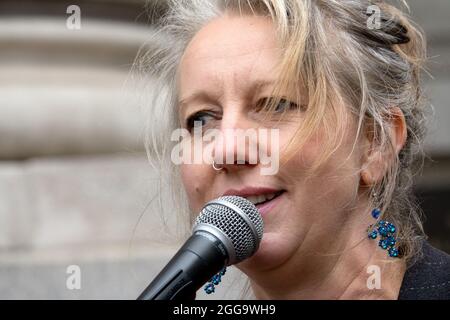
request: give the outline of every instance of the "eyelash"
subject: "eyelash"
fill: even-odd
[[[280,105],[284,105],[287,103],[289,104],[288,109],[289,110],[293,110],[301,108],[303,111],[305,108],[305,106],[300,106],[296,103],[288,100],[284,98],[280,98],[277,107]],[[263,98],[258,101],[257,105],[257,109],[260,110],[265,106],[270,104],[270,100],[273,100],[277,98],[269,97],[267,98]],[[275,112],[282,112],[282,111],[275,109]]]
[[[186,129],[187,127],[190,132],[194,127],[194,122],[199,121],[198,118],[204,116],[208,116],[214,118],[218,118],[215,112],[210,111],[206,110],[203,110],[196,112],[188,117],[185,123]],[[289,102],[288,110],[292,110],[301,108],[303,111],[306,107],[302,105],[300,106],[296,103],[288,100],[284,98],[281,98],[277,107],[280,105],[284,105]],[[259,111],[266,105],[271,101],[267,100],[272,100],[276,98],[270,97],[266,98],[263,98],[258,101],[256,105],[257,106],[257,110]],[[281,113],[283,111],[275,110],[276,113],[280,112]]]
[[[196,112],[187,118],[185,124],[187,128],[191,131],[194,127],[194,122],[199,121],[198,118],[202,116],[207,116],[215,118],[218,116],[213,112],[205,110],[200,111]]]

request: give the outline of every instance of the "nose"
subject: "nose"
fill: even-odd
[[[254,123],[247,118],[247,116],[239,112],[229,113],[223,115],[220,128],[220,136],[215,143],[213,158],[216,165],[228,172],[232,172],[238,170],[251,168],[257,166],[259,159],[259,144],[257,124]]]

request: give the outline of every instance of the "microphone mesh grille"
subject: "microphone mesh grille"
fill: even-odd
[[[263,233],[263,220],[255,205],[246,199],[238,196],[224,196],[217,199],[226,202],[225,204],[207,203],[197,218],[195,224],[203,223],[213,225],[222,231],[231,241],[234,247],[236,255],[236,263],[241,261],[249,257],[258,249]],[[257,235],[255,236],[251,228],[241,215],[232,208],[228,207],[226,203],[231,203],[240,208],[247,216],[256,230]]]

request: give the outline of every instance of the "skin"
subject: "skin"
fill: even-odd
[[[397,299],[405,269],[402,259],[389,259],[386,252],[377,247],[377,241],[369,241],[366,236],[366,228],[375,221],[371,218],[367,195],[367,187],[381,179],[389,163],[386,152],[371,147],[369,138],[361,138],[353,149],[356,133],[356,120],[347,115],[345,119],[346,128],[343,141],[330,159],[313,176],[307,177],[306,173],[317,158],[324,143],[324,133],[319,129],[289,161],[281,166],[277,174],[266,176],[260,175],[260,164],[225,164],[222,171],[215,171],[210,164],[181,164],[182,180],[192,212],[199,212],[204,203],[220,196],[229,188],[240,189],[245,186],[268,187],[285,190],[277,206],[264,216],[265,231],[259,250],[255,255],[236,266],[249,276],[254,294],[260,299]],[[202,117],[206,127],[222,130],[229,128],[255,128],[262,125],[262,118],[254,109],[255,104],[262,98],[270,96],[273,85],[257,86],[258,81],[273,81],[281,55],[271,20],[262,17],[227,14],[210,22],[197,33],[186,49],[179,66],[179,118],[183,126],[186,119],[201,110],[211,110],[215,116]],[[290,111],[292,115],[277,122],[276,126],[280,131],[280,146],[285,146],[294,133],[303,117],[302,112]],[[406,127],[403,115],[399,109],[394,107],[395,115],[392,119],[391,136],[396,152],[400,151],[406,140]],[[369,275],[366,268],[371,265],[378,265],[381,270],[381,290],[368,290],[366,283]],[[228,144],[234,145],[232,140],[224,140]],[[284,96],[292,96],[289,91]]]

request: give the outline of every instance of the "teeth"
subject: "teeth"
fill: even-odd
[[[256,205],[264,202],[267,201],[271,200],[276,197],[277,194],[275,193],[271,193],[269,194],[265,194],[252,196],[244,197],[251,202]]]

